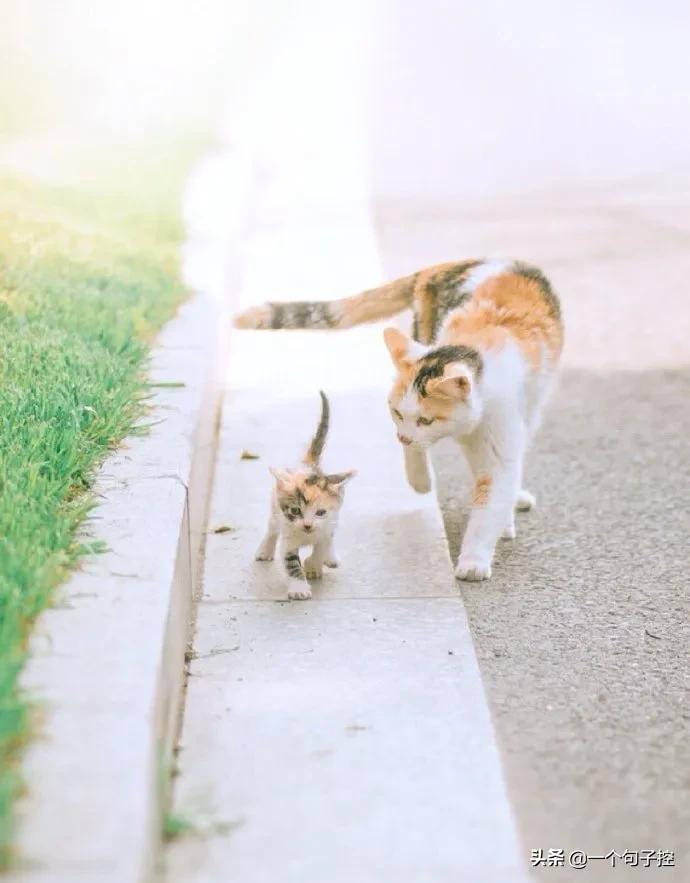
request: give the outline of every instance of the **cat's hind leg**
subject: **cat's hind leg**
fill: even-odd
[[[485,432],[475,447],[466,450],[475,481],[471,510],[455,572],[459,579],[473,581],[491,578],[491,566],[497,540],[508,533],[514,535],[513,513],[521,483],[524,448],[524,433],[522,424],[517,420],[511,420],[500,426],[500,432]]]
[[[517,497],[515,507],[517,511],[528,511],[536,506],[536,499],[534,495],[525,489],[519,491]]]
[[[411,446],[407,446],[403,448],[404,453],[405,471],[408,482],[414,491],[423,494],[428,493],[432,487],[427,454],[425,450]]]
[[[503,539],[515,539],[516,535],[515,516],[515,511],[523,512],[528,511],[535,507],[536,501],[535,496],[525,489],[521,489],[517,494],[514,508],[509,514],[507,522],[501,535]]]

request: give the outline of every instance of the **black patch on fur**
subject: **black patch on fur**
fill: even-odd
[[[553,316],[560,321],[561,319],[561,310],[559,298],[553,289],[550,282],[540,269],[534,266],[521,262],[515,262],[513,272],[537,283],[548,306]]]
[[[428,280],[425,291],[431,296],[433,303],[433,309],[431,333],[429,340],[422,342],[427,344],[433,342],[444,319],[451,311],[461,306],[471,293],[462,289],[464,278],[470,269],[482,262],[477,260],[471,260],[455,264],[451,267],[440,271]],[[413,333],[416,340],[418,333]]]
[[[446,366],[452,363],[461,361],[467,363],[474,371],[476,376],[480,376],[483,368],[483,361],[481,355],[474,349],[461,345],[448,345],[439,348],[428,353],[419,360],[417,373],[413,385],[421,397],[427,396],[426,388],[429,381],[436,378],[442,377]]]
[[[290,577],[298,579],[304,579],[304,575],[298,553],[294,552],[286,555],[284,559],[284,564],[287,572]]]
[[[337,324],[334,319],[329,302],[301,302],[273,302],[268,304],[271,310],[271,329],[285,329],[332,328]]]

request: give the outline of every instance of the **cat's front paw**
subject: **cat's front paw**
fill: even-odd
[[[314,560],[312,556],[310,556],[304,561],[303,568],[306,578],[310,580],[317,580],[322,578],[322,565]]]
[[[459,557],[455,570],[455,577],[461,580],[472,581],[479,581],[491,578],[491,564],[489,560],[479,556],[466,554]]]
[[[333,557],[325,560],[324,565],[329,568],[334,569],[340,567],[340,562],[338,558]]]
[[[255,560],[259,562],[269,562],[274,560],[274,556],[273,552],[265,550],[260,548],[257,552],[255,556]]]
[[[431,476],[427,470],[411,470],[407,476],[410,487],[419,494],[425,494],[430,492],[432,488]]]
[[[307,600],[312,597],[312,593],[308,584],[300,580],[291,580],[288,587],[288,600]]]

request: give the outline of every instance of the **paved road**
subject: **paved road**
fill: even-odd
[[[397,204],[378,207],[378,218],[386,276],[395,276],[428,263],[465,255],[512,254],[539,262],[553,278],[565,304],[567,338],[563,378],[528,463],[528,486],[538,495],[539,509],[519,519],[517,543],[503,545],[491,583],[461,585],[524,848],[582,849],[596,854],[644,848],[675,850],[677,869],[658,870],[660,880],[690,880],[690,747],[688,566],[690,549],[690,181],[667,179],[637,182],[600,191],[537,197],[498,205],[457,208]],[[464,473],[452,447],[437,454],[438,490],[452,554],[456,555],[463,518]],[[586,871],[545,870],[543,878],[609,880],[630,869],[613,871],[594,860]]]

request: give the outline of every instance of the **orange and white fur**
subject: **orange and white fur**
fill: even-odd
[[[270,468],[275,480],[267,531],[256,553],[256,561],[273,561],[277,545],[288,579],[288,598],[292,600],[307,600],[312,594],[308,581],[321,579],[324,565],[333,568],[338,566],[334,545],[334,535],[343,500],[345,483],[355,474],[353,470],[336,473],[324,473],[319,466],[329,427],[329,403],[324,393],[320,392],[322,407],[320,421],[300,468],[291,470]],[[299,555],[300,547],[311,546],[312,552],[302,565]]]
[[[498,538],[515,538],[514,510],[532,508],[535,498],[522,487],[523,463],[528,442],[538,425],[542,408],[552,388],[563,343],[563,328],[559,301],[548,280],[537,268],[517,261],[470,260],[436,266],[341,301],[277,303],[252,308],[235,318],[237,328],[344,328],[393,315],[411,306],[414,314],[413,339],[394,328],[385,329],[384,339],[397,372],[388,403],[403,448],[406,476],[414,491],[426,494],[431,488],[427,449],[441,438],[450,437],[459,442],[475,479],[470,514],[455,572],[461,580],[489,579]]]

